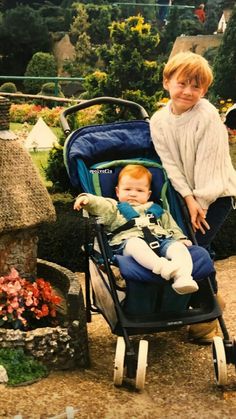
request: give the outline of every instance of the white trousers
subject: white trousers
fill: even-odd
[[[133,257],[137,263],[150,270],[155,272],[156,266],[160,264],[160,257],[152,250],[144,240],[138,237],[134,237],[127,240],[126,244],[123,251],[123,255]],[[177,269],[176,274],[172,275],[175,280],[180,277],[184,277],[189,278],[192,274],[193,265],[191,256],[186,246],[182,243],[177,241],[173,241],[167,249],[166,253],[162,255],[164,257],[172,261],[175,265]]]

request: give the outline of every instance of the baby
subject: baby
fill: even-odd
[[[164,211],[160,206],[150,201],[152,174],[148,169],[141,165],[127,165],[120,171],[116,188],[116,194],[119,202],[113,199],[95,196],[91,194],[80,194],[77,198],[74,205],[74,209],[79,210],[84,207],[91,215],[100,216],[107,232],[112,233],[110,244],[115,254],[122,254],[126,256],[132,256],[135,261],[141,265],[167,280],[173,279],[172,287],[179,294],[186,294],[198,291],[198,286],[192,277],[192,271],[193,267],[191,257],[187,247],[193,245],[187,238],[178,226],[168,211]],[[148,228],[153,237],[153,242],[154,246],[150,246],[145,240],[145,236],[143,226]],[[126,228],[127,220],[126,214],[132,214],[135,221],[131,227]],[[150,221],[154,218],[155,222]]]

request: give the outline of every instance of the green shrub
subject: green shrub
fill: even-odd
[[[0,87],[0,92],[11,93],[16,93],[17,91],[16,85],[12,82],[7,82],[3,83]]]
[[[47,180],[52,182],[52,188],[53,192],[64,192],[69,191],[72,189],[68,175],[64,164],[63,153],[63,147],[61,144],[63,140],[59,139],[60,145],[54,145],[49,152],[47,168],[46,166],[45,171],[45,176]]]
[[[55,93],[56,89],[56,84],[53,82],[50,82],[43,84],[39,93],[38,94],[38,95],[49,96],[65,97],[61,89],[60,85],[58,85],[58,90],[57,94]],[[48,100],[44,101],[42,100],[36,101],[46,106],[50,107],[54,107],[58,104],[60,103],[55,100],[50,101]]]
[[[55,96],[55,86],[56,86],[54,82],[51,82],[43,84],[41,90],[38,94],[40,94],[48,96]],[[64,97],[64,95],[62,91],[60,86],[58,86],[58,94],[57,92],[58,97]]]
[[[30,77],[57,77],[57,64],[55,58],[52,54],[41,52],[36,52],[28,64],[26,69],[25,76]],[[27,92],[35,94],[40,90],[44,80],[34,80],[26,79],[24,81],[24,85],[27,91]]]
[[[38,232],[39,241],[38,244],[38,257],[56,263],[73,271],[84,271],[85,267],[85,254],[83,248],[83,246],[87,238],[92,236],[92,232],[93,230],[91,221],[87,218],[87,219],[82,218],[81,212],[73,210],[73,197],[66,194],[63,200],[63,195],[57,196],[55,201],[54,197],[54,204],[57,216],[57,221],[52,224],[46,224],[39,227]]]
[[[0,351],[0,365],[3,365],[7,372],[8,376],[8,385],[18,385],[37,380],[44,377],[48,374],[47,368],[31,356],[25,355],[23,349],[18,349],[2,348]]]

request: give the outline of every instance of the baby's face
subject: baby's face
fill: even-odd
[[[128,175],[124,175],[120,180],[119,184],[116,188],[116,193],[118,198],[120,202],[127,202],[133,205],[137,205],[146,203],[149,198],[151,193],[148,178],[144,176],[138,179],[136,179]]]

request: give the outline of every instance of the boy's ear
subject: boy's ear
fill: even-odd
[[[164,89],[168,91],[169,89],[168,83],[168,79],[164,78],[163,81],[163,85]]]
[[[201,98],[203,98],[206,94],[208,90],[207,88],[203,89],[202,88]]]
[[[119,189],[117,185],[115,188],[116,195],[118,198],[119,193]]]

